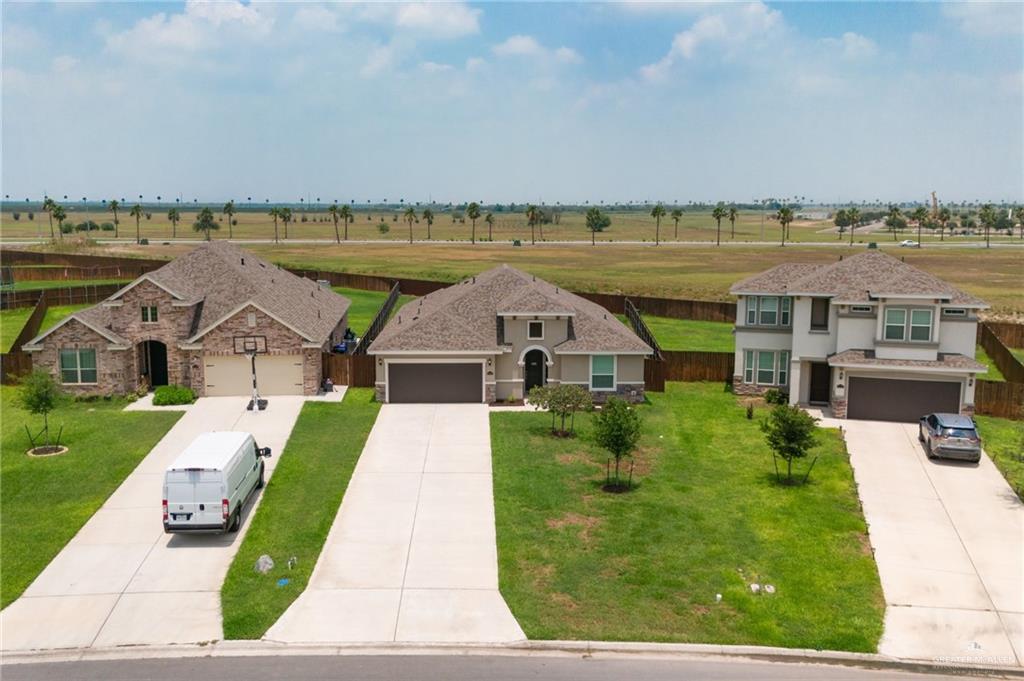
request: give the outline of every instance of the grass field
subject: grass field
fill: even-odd
[[[11,345],[26,324],[34,308],[26,307],[0,311],[0,352],[8,352],[12,349]],[[46,331],[60,321],[74,312],[90,306],[85,304],[83,305],[75,305],[53,306],[48,308],[40,327],[39,333]]]
[[[76,288],[86,286],[94,286],[119,283],[127,283],[127,280],[113,279],[98,279],[94,280],[71,280],[15,281],[14,290],[29,290],[63,288]]]
[[[974,416],[979,433],[983,440],[983,447],[1019,497],[1024,501],[1024,423],[1007,419],[988,416]]]
[[[732,352],[734,348],[734,339],[732,334],[733,324],[729,323],[677,319],[642,315],[644,321],[663,350],[699,351],[712,352]],[[621,321],[630,327],[625,315],[618,315]]]
[[[988,367],[987,372],[979,375],[978,378],[984,380],[1001,382],[1005,381],[1005,378],[992,359],[988,355],[982,346],[977,345],[975,359]]]
[[[388,294],[384,292],[370,291],[341,287],[333,287],[334,291],[349,298],[352,302],[349,311],[349,325],[358,336],[362,336],[368,329],[380,307],[386,299]],[[413,299],[413,296],[401,295],[394,309],[396,310],[408,301]]]
[[[309,402],[304,405],[275,470],[268,483],[249,529],[232,563],[221,591],[221,601],[224,633],[227,639],[259,639],[305,588],[334,519],[351,475],[379,409],[371,389],[348,389],[342,403]],[[271,555],[276,567],[263,576],[252,569],[261,554]],[[277,580],[285,575],[290,581],[285,587],[277,586]],[[293,555],[298,560],[290,571],[285,563]]]
[[[54,437],[63,425],[62,443],[71,449],[64,455],[34,459],[24,454],[30,445],[25,429],[26,424],[35,432],[42,428],[42,419],[23,410],[16,403],[17,388],[2,386],[0,390],[3,413],[0,447],[3,453],[0,461],[3,501],[0,511],[0,607],[4,607],[18,597],[39,573],[93,514],[139,462],[181,416],[181,412],[124,412],[125,401],[68,402],[50,414],[49,419]]]
[[[742,406],[718,384],[669,383],[665,394],[649,394],[650,404],[640,408],[646,427],[636,462],[637,489],[617,496],[602,491],[607,456],[593,444],[590,414],[578,418],[576,439],[551,438],[547,414],[496,413],[491,416],[500,588],[528,637],[547,639],[677,641],[875,651],[881,631],[884,606],[846,451],[837,430],[819,430],[818,461],[806,486],[787,487],[775,483],[771,458],[756,420],[746,420]],[[756,596],[748,588],[751,582],[775,585],[775,595]]]

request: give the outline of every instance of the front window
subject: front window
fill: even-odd
[[[789,351],[744,350],[744,383],[755,383],[759,385],[788,385]]]
[[[931,338],[931,331],[932,311],[928,309],[911,310],[910,329],[910,341],[928,342]]]
[[[753,383],[754,359],[755,354],[753,350],[745,350],[744,377],[744,383]]]
[[[778,372],[777,381],[779,385],[788,385],[789,352],[787,351],[779,351]]]
[[[61,382],[65,384],[97,384],[97,374],[96,353],[95,349],[60,349],[60,364]]]
[[[907,313],[905,309],[886,309],[885,316],[884,339],[892,341],[901,341],[905,340],[905,330]]]
[[[615,386],[615,357],[611,355],[595,355],[591,357],[591,390],[614,390]]]
[[[145,323],[154,323],[158,321],[158,308],[155,306],[142,306],[142,321]]]
[[[759,351],[757,361],[757,384],[775,384],[775,362],[776,358],[774,352]]]
[[[528,321],[527,338],[530,340],[542,340],[544,337],[544,325],[543,321]]]

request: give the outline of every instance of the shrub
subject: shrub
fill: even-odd
[[[27,215],[27,219],[30,221],[34,221],[35,216],[34,212],[28,212]]]
[[[773,460],[776,464],[776,475],[779,476],[777,462],[777,458],[781,458],[787,463],[787,483],[792,483],[792,465],[794,460],[806,457],[809,451],[816,443],[815,433],[817,420],[799,407],[779,404],[772,410],[767,418],[761,422],[760,427],[773,454]],[[807,481],[814,464],[813,460],[804,477],[803,482]]]
[[[763,396],[765,401],[769,404],[777,405],[788,404],[788,395],[776,388],[766,390]]]
[[[308,222],[308,219],[306,215],[302,215],[300,219],[300,222],[304,223]]]
[[[141,238],[140,242],[140,245],[149,245],[149,243],[148,238]]]
[[[619,475],[621,459],[632,454],[639,440],[642,430],[642,419],[638,412],[623,400],[611,396],[595,418],[595,437],[597,444],[608,451],[615,458],[615,482],[607,485],[610,490],[623,490]]]
[[[60,226],[60,231],[65,234],[71,234],[74,230],[74,226],[70,223],[65,223]]]
[[[389,226],[386,222],[382,221],[377,226],[378,231],[383,235],[388,233],[390,230]]]
[[[100,229],[103,231],[114,231],[114,224],[110,222],[105,222],[100,225]]]
[[[145,218],[147,221],[151,220],[152,216],[152,213],[150,212],[146,212],[145,214]]]
[[[168,385],[157,387],[154,393],[153,404],[157,406],[183,405],[193,403],[196,398],[195,394],[189,387],[178,385]]]
[[[593,405],[592,397],[589,391],[578,385],[570,384],[561,384],[557,385],[536,386],[531,389],[528,396],[531,405],[550,411],[552,417],[551,426],[552,433],[558,436],[569,436],[573,434],[575,413],[579,411],[589,411]],[[556,417],[560,418],[560,428],[556,428]],[[566,429],[567,419],[570,427]]]
[[[43,429],[35,437],[29,432],[30,443],[33,448],[37,447],[35,439],[43,435],[46,447],[51,447],[50,433],[48,423],[48,414],[58,406],[63,397],[60,385],[58,385],[53,376],[42,370],[36,369],[23,379],[21,390],[18,396],[19,405],[26,410],[35,415],[41,415],[43,419]]]
[[[13,220],[18,221],[19,221],[21,216],[20,212],[13,212],[12,214]]]

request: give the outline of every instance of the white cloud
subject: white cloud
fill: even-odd
[[[52,67],[55,72],[62,73],[69,71],[75,67],[78,63],[78,59],[75,58],[68,55],[61,55],[56,57],[52,61]]]
[[[308,4],[302,4],[295,13],[292,20],[295,26],[301,30],[332,32],[338,31],[341,27],[338,21],[338,14],[331,9],[322,5]]]
[[[163,12],[141,19],[129,30],[107,35],[107,46],[110,50],[135,57],[160,59],[168,53],[197,52],[205,48],[224,43],[224,30],[231,30],[238,36],[256,38],[265,36],[269,31],[273,20],[253,5],[244,5],[236,0],[211,2],[188,0],[182,13],[168,15]]]
[[[389,24],[397,29],[413,33],[418,38],[428,39],[432,38],[445,39],[455,38],[479,33],[479,19],[483,10],[470,7],[462,2],[415,2],[413,3],[373,3],[360,8],[359,17],[363,20],[378,23]]]
[[[420,62],[419,67],[421,71],[432,74],[454,71],[454,66],[448,64],[439,63],[431,61]]]
[[[942,3],[943,14],[956,23],[966,33],[976,36],[1014,35],[1024,33],[1024,5],[1018,2],[991,2],[970,1]]]
[[[565,64],[578,64],[583,62],[582,56],[574,49],[564,46],[553,49],[546,48],[537,41],[534,37],[526,35],[513,35],[492,48],[493,53],[499,57],[521,57],[534,59],[545,62]]]
[[[477,57],[469,57],[465,63],[465,68],[467,72],[476,72],[484,70],[488,64],[483,58]]]
[[[690,60],[697,56],[698,51],[708,46],[719,44],[740,45],[758,36],[770,33],[783,25],[781,12],[770,9],[761,1],[748,4],[723,6],[701,17],[688,29],[675,35],[668,53],[662,59],[641,68],[640,73],[644,79],[652,81],[663,80],[679,60]]]
[[[844,59],[853,60],[867,58],[877,54],[877,45],[870,39],[862,35],[852,32],[846,32],[839,38],[827,38],[822,40],[823,44],[831,50],[837,51]]]
[[[366,61],[360,71],[360,75],[365,78],[371,78],[393,67],[397,60],[396,48],[392,45],[379,45],[370,50]]]

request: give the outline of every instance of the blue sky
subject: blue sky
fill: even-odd
[[[933,189],[945,200],[1021,200],[1024,186],[1024,6],[1020,3],[432,3],[414,4],[248,3],[3,3],[2,191],[14,198],[62,195],[93,198],[127,196],[294,201],[300,198],[425,201],[744,200],[769,196],[804,196],[819,200],[924,200]]]

